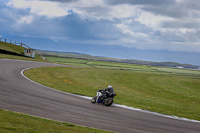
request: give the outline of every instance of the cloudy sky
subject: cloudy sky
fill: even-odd
[[[200,65],[200,0],[0,0],[0,34],[1,40],[6,39],[25,43],[33,48],[47,50],[77,52],[100,56],[104,56],[122,58],[143,60],[156,61],[173,61],[181,63],[187,63]]]

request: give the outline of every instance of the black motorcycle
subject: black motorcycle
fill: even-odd
[[[91,101],[93,103],[101,103],[105,105],[106,106],[108,106],[112,105],[113,101],[113,99],[116,95],[113,88],[108,88],[110,89],[97,91],[97,95],[92,98]]]

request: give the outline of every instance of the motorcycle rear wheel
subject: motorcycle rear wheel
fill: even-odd
[[[108,97],[110,98],[106,98],[104,101],[104,105],[106,106],[108,106],[112,105],[113,101],[113,98],[112,97]]]

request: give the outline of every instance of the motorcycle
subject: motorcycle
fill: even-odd
[[[101,91],[103,92],[97,91],[97,95],[95,96],[91,99],[91,103],[101,103],[105,105],[105,106],[109,106],[112,105],[113,101],[113,98],[117,95],[114,93],[114,89],[113,88],[109,88],[108,91],[102,90]]]

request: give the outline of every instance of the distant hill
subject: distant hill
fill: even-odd
[[[199,69],[199,66],[192,65],[188,64],[182,64],[174,62],[159,62],[145,61],[130,59],[122,59],[107,57],[96,56],[92,56],[87,54],[83,54],[74,52],[66,52],[50,51],[36,50],[37,54],[45,57],[46,56],[58,57],[65,58],[74,58],[78,59],[93,60],[105,61],[114,62],[127,63],[131,64],[148,65],[155,66],[172,67],[184,68],[191,69]]]

